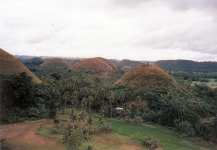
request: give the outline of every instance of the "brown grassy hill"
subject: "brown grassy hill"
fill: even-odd
[[[107,60],[103,58],[97,57],[95,58],[93,58],[83,59],[73,65],[72,68],[76,70],[81,70],[88,71],[96,73],[110,74],[115,72],[117,71],[117,67],[113,64]]]
[[[44,61],[41,65],[41,67],[46,67],[44,68],[53,66],[58,67],[67,67],[67,65],[65,61],[63,59],[59,58],[47,58],[42,60]]]
[[[25,72],[28,76],[32,77],[33,82],[37,83],[41,83],[41,80],[36,76],[23,64],[18,59],[12,55],[8,53],[2,49],[0,47],[0,74],[6,75],[17,74]]]
[[[140,65],[130,70],[123,75],[121,79],[116,82],[117,85],[125,85],[132,88],[156,88],[154,89],[162,88],[166,88],[169,86],[170,86],[174,85],[174,81],[172,77],[165,71],[156,65],[149,65],[145,64],[147,65]]]
[[[133,68],[139,65],[145,64],[143,62],[130,60],[126,59],[121,60],[120,61],[118,60],[111,60],[118,68],[120,70],[125,72],[128,71]]]
[[[71,66],[77,62],[79,61],[76,59],[60,58],[56,57],[52,57],[50,58],[43,58],[43,62],[40,66],[44,68],[71,68]]]

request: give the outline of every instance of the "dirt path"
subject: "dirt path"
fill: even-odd
[[[23,123],[12,124],[8,125],[4,125],[0,126],[0,140],[2,139],[6,140],[7,143],[11,149],[16,150],[30,150],[28,149],[35,150],[62,150],[64,149],[62,145],[53,139],[46,138],[36,134],[36,131],[41,125],[46,124],[46,120],[41,120],[39,121]]]
[[[42,120],[38,121],[5,125],[1,125],[0,128],[0,140],[5,139],[8,149],[6,150],[64,150],[64,145],[54,139],[43,137],[37,134],[37,129],[41,126],[45,126],[49,124],[50,124],[50,122],[46,120]],[[117,135],[109,134],[102,134],[95,137],[94,142],[95,146],[93,147],[97,150],[142,150],[144,149],[140,145],[135,143],[129,139],[129,138]],[[0,146],[0,150],[3,150],[5,149],[2,149]]]

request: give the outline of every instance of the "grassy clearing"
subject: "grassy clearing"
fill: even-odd
[[[133,140],[126,136],[118,135],[120,134],[110,133],[112,134],[109,133],[105,134],[99,134],[93,137],[93,139],[89,142],[83,144],[82,148],[84,149],[89,145],[91,145],[94,150],[146,150],[141,144],[136,141]]]
[[[203,150],[208,149],[194,144],[192,141],[182,138],[179,136],[174,132],[168,129],[155,125],[150,125],[146,124],[140,125],[131,124],[124,121],[120,121],[115,119],[109,119],[108,122],[110,122],[112,128],[114,133],[116,133],[120,135],[123,135],[135,140],[142,142],[146,137],[150,137],[158,139],[165,150]]]
[[[36,133],[44,137],[50,138],[54,138],[58,140],[59,141],[61,141],[62,137],[59,133],[57,129],[53,127],[49,126],[51,127],[44,126],[46,127],[42,127],[38,128],[36,132],[38,132]]]
[[[141,144],[141,143],[126,136],[121,135],[116,133],[99,133],[93,136],[92,137],[90,141],[83,143],[80,149],[82,150],[86,150],[88,146],[90,146],[94,149],[92,150],[145,150],[145,149]],[[62,139],[62,137],[61,135],[55,127],[51,124],[46,124],[41,127],[37,129],[37,134],[38,134],[44,137],[53,139],[57,141],[59,142],[57,143],[61,143]]]
[[[143,140],[148,137],[151,137],[159,140],[164,150],[215,150],[214,146],[209,146],[213,148],[207,148],[203,147],[198,144],[187,138],[183,138],[175,132],[166,128],[156,125],[146,124],[138,125],[115,119],[106,119],[106,121],[110,124],[112,129],[112,133],[108,133],[106,134],[104,133],[93,136],[92,140],[83,144],[81,149],[86,149],[88,145],[92,146],[94,150],[143,150],[145,149],[142,145]],[[46,125],[41,128],[38,129],[38,133],[43,136],[53,138],[57,138],[60,142],[61,138],[61,137],[55,129],[50,125]]]

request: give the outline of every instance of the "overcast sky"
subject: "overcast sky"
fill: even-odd
[[[73,57],[92,57],[99,56],[108,58],[146,60],[173,59],[190,59],[202,61],[217,61],[217,0],[0,0],[0,47],[13,54],[24,55],[60,56]]]

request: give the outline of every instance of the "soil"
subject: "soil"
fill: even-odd
[[[41,125],[46,124],[47,121],[45,120],[40,120],[40,121],[21,123],[12,124],[8,125],[4,125],[0,126],[0,138],[1,142],[3,140],[8,145],[9,149],[18,150],[30,150],[28,149],[35,150],[60,150],[64,149],[62,144],[58,142],[54,139],[46,138],[39,135],[38,135],[36,131]]]

